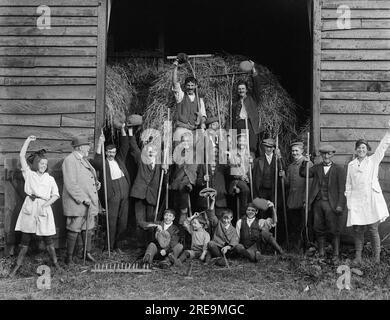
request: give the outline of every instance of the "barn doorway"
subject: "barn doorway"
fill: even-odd
[[[311,35],[311,24],[309,16],[310,8],[308,0],[269,0],[257,1],[245,0],[234,3],[217,0],[213,1],[201,0],[189,0],[184,3],[170,0],[166,1],[158,1],[148,0],[133,2],[122,0],[117,0],[112,3],[108,36],[108,58],[126,57],[129,52],[147,53],[162,57],[183,52],[194,54],[211,53],[223,53],[244,55],[265,66],[272,72],[294,100],[298,106],[297,128],[304,126],[311,117],[311,72],[312,68],[311,57],[312,46]]]

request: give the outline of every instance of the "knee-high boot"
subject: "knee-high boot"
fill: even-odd
[[[362,261],[362,254],[364,238],[364,230],[363,232],[359,231],[355,231],[354,239],[355,249],[355,258],[353,262],[356,264],[360,264]]]
[[[51,259],[52,259],[54,266],[59,270],[61,270],[62,269],[58,263],[58,262],[54,246],[55,245],[51,244],[47,246],[47,250],[49,254]]]
[[[66,264],[68,264],[69,265],[74,263],[73,260],[73,256],[74,250],[76,243],[78,235],[78,233],[77,232],[69,231],[68,229],[67,234],[67,251]]]
[[[17,261],[16,265],[12,271],[9,275],[9,277],[14,277],[19,268],[22,266],[23,262],[23,261],[28,250],[28,246],[24,246],[22,245],[18,255]]]
[[[371,232],[371,244],[374,261],[375,263],[379,264],[380,262],[381,243],[380,239],[379,234],[378,232]]]
[[[84,229],[81,233],[83,241],[84,246],[85,248],[85,242],[87,239],[86,250],[86,259],[93,262],[97,262],[96,261],[93,257],[90,252],[91,250],[91,242],[92,232],[90,231],[88,231],[88,235],[86,240],[86,232]]]
[[[335,235],[333,238],[333,257],[334,259],[338,259],[339,255],[340,240],[340,236],[339,235]]]
[[[320,257],[326,256],[325,255],[325,238],[322,236],[318,236],[317,238],[318,248],[318,252]]]

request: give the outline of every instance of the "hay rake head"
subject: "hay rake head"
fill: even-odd
[[[147,263],[138,263],[136,262],[131,264],[129,263],[103,263],[95,264],[91,272],[102,273],[138,273],[151,272],[151,265]]]

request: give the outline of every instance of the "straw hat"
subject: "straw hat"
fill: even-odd
[[[204,197],[208,197],[214,195],[216,195],[217,191],[215,189],[211,188],[206,188],[202,189],[199,193],[199,196]]]
[[[127,121],[127,126],[138,126],[143,124],[142,116],[137,114],[133,114],[133,115],[128,116]]]
[[[239,66],[242,71],[247,72],[251,71],[253,67],[252,63],[250,61],[244,60],[246,61],[242,61]]]
[[[256,208],[264,211],[268,209],[268,200],[256,197],[252,202],[252,203],[254,206]]]

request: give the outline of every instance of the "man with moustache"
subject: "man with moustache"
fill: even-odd
[[[287,190],[287,219],[289,235],[289,240],[295,250],[299,251],[302,247],[304,238],[302,235],[305,225],[305,214],[304,207],[306,184],[306,180],[299,175],[299,169],[305,159],[303,155],[304,147],[303,142],[297,141],[291,144],[291,153],[293,161],[289,165],[286,172],[283,170],[280,171],[281,178],[284,179]],[[309,168],[313,165],[311,161],[309,161]],[[311,181],[309,183],[310,186]]]
[[[95,226],[95,217],[98,213],[99,206],[97,193],[100,188],[100,184],[97,178],[96,171],[87,159],[90,148],[90,144],[87,137],[77,136],[72,141],[73,152],[66,157],[62,165],[63,180],[64,180],[62,199],[63,203],[63,212],[66,217],[67,241],[67,253],[66,262],[68,265],[73,264],[73,254],[78,235],[81,234],[84,244],[87,239],[86,250],[86,258],[91,261],[96,262],[90,253],[92,232]],[[88,227],[88,236],[86,233]]]

